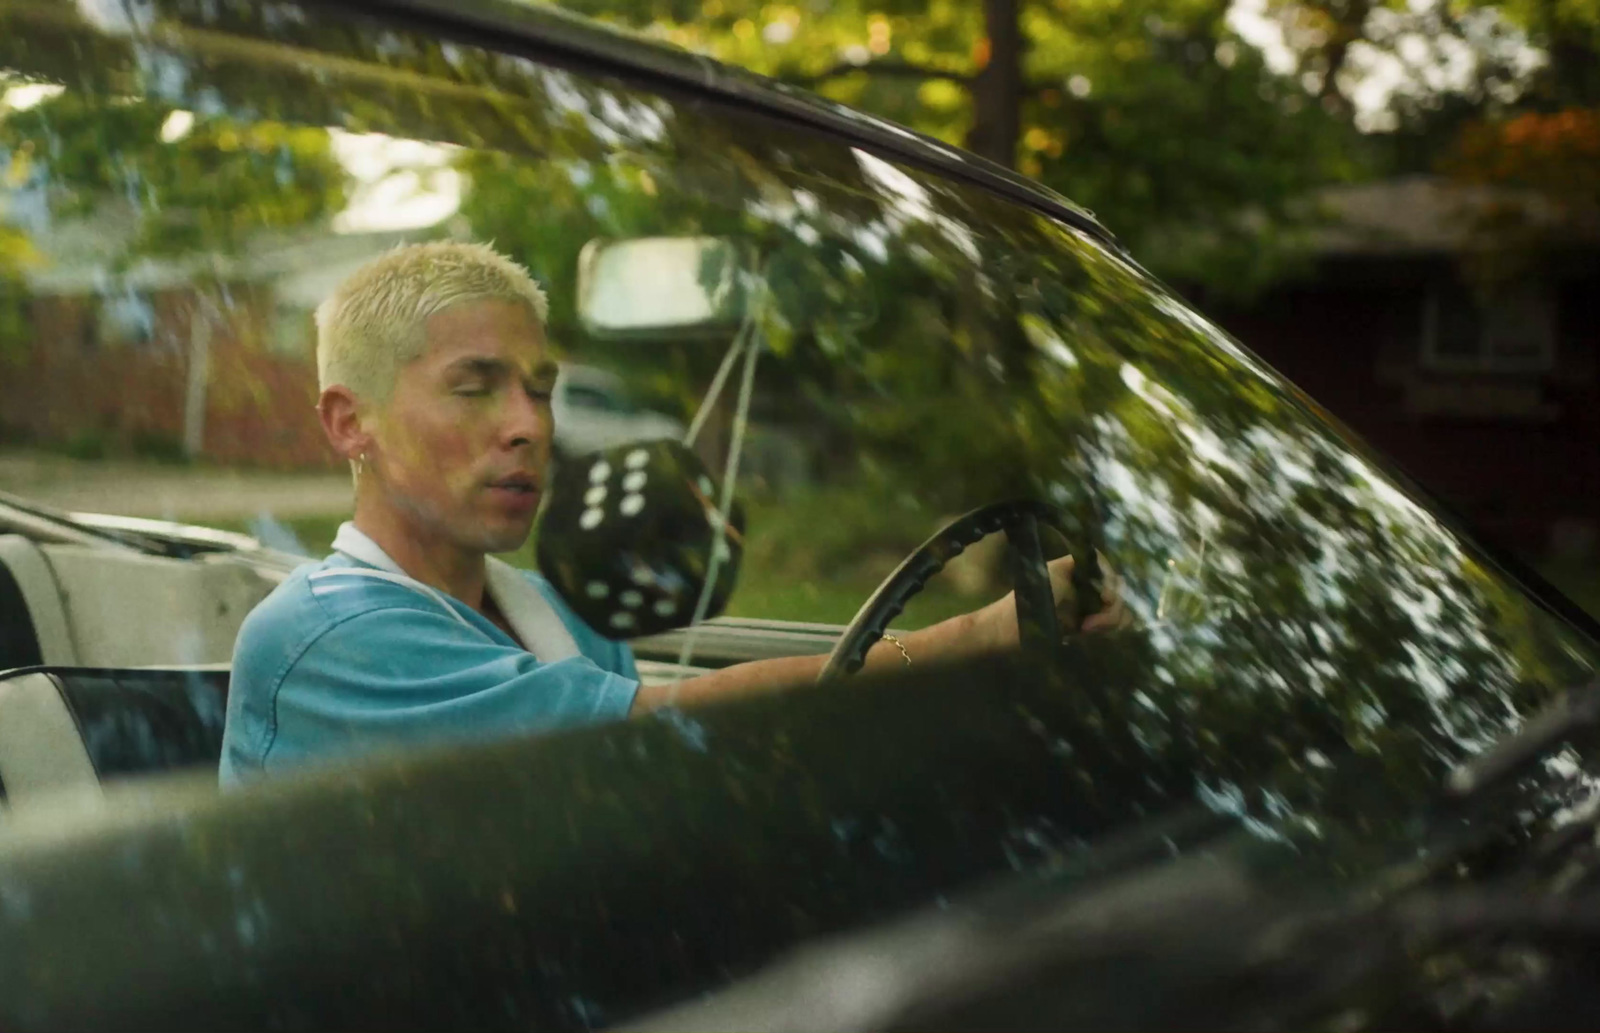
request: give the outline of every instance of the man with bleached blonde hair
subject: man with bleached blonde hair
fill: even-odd
[[[265,773],[387,748],[545,731],[623,717],[674,699],[681,704],[816,679],[823,657],[782,658],[737,665],[668,688],[641,687],[630,649],[589,629],[539,575],[513,569],[489,555],[521,547],[531,529],[551,455],[551,398],[557,371],[545,342],[546,296],[524,269],[482,244],[430,243],[395,248],[358,270],[317,310],[318,412],[329,443],[352,464],[355,480],[354,518],[340,528],[328,559],[300,567],[247,617],[235,648],[221,769],[223,785],[234,785]],[[903,646],[913,656],[935,660],[1013,646],[1017,636],[1014,601],[1010,596],[980,610],[904,636]],[[867,657],[871,667],[902,662],[899,649],[881,643]],[[1050,565],[1057,585],[1068,582],[1070,560]],[[1113,613],[1092,617],[1085,630],[1120,619]]]

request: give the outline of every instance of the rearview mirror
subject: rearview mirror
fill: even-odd
[[[735,331],[744,315],[747,300],[743,256],[734,242],[714,237],[657,237],[622,240],[591,240],[580,253],[578,275],[578,313],[588,333],[602,338],[700,336],[720,335]]]

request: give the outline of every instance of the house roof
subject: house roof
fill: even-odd
[[[186,287],[203,273],[238,282],[272,283],[286,302],[311,308],[348,274],[378,253],[400,243],[437,236],[437,231],[429,229],[341,234],[319,225],[308,226],[291,233],[260,233],[236,255],[220,256],[207,252],[157,257],[140,257],[120,270],[115,263],[138,227],[136,218],[116,205],[105,205],[91,218],[62,223],[36,245],[40,259],[24,270],[32,294],[97,294],[112,288],[145,290]]]
[[[1600,243],[1600,220],[1595,213],[1576,213],[1549,197],[1533,191],[1459,183],[1435,176],[1409,176],[1369,183],[1336,186],[1319,191],[1311,201],[1330,222],[1312,233],[1313,251],[1326,255],[1453,254],[1483,246],[1485,229],[1496,224],[1582,242]]]

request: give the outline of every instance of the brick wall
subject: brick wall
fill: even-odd
[[[197,301],[190,291],[162,291],[149,295],[155,324],[149,340],[126,340],[105,331],[95,296],[39,296],[30,302],[31,346],[0,376],[0,428],[9,436],[49,446],[103,447],[110,455],[175,450],[182,445],[191,324]],[[298,355],[274,351],[271,301],[264,291],[235,285],[224,292],[223,318],[213,323],[202,457],[223,464],[285,469],[336,468],[315,416],[316,380],[309,338]]]
[[[1227,329],[1487,535],[1510,547],[1537,552],[1553,549],[1593,553],[1600,524],[1600,383],[1595,374],[1600,351],[1600,276],[1569,279],[1558,287],[1556,368],[1541,374],[1442,373],[1422,366],[1419,345],[1420,305],[1425,282],[1439,270],[1416,264],[1365,262],[1360,270],[1331,268],[1315,281],[1279,288],[1246,308],[1210,310]]]

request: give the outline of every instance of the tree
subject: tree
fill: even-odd
[[[1389,168],[1399,171],[1432,170],[1442,159],[1452,158],[1475,123],[1508,120],[1533,110],[1548,115],[1600,105],[1600,8],[1587,0],[1473,0],[1467,3],[1354,0],[1274,0],[1269,5],[1298,61],[1298,71],[1330,108],[1347,114],[1353,110],[1351,96],[1371,69],[1387,62],[1384,77],[1393,80],[1385,111],[1366,113],[1378,125],[1395,131],[1387,142]]]
[[[574,9],[617,21],[908,124],[1023,171],[1091,209],[1159,272],[1198,277],[1209,285],[1249,289],[1279,273],[1295,242],[1270,230],[1295,223],[1287,203],[1315,185],[1360,174],[1366,157],[1352,130],[1328,113],[1298,81],[1274,74],[1257,51],[1227,26],[1226,4],[1213,0],[1090,0],[989,0],[980,8],[947,0],[852,1],[820,7],[737,0],[570,0]],[[1164,236],[1179,227],[1214,243],[1206,260],[1168,264]],[[1246,226],[1237,217],[1243,208],[1257,214]]]
[[[1569,218],[1592,217],[1600,206],[1600,108],[1570,108],[1547,114],[1535,111],[1502,120],[1470,122],[1463,130],[1455,153],[1446,155],[1444,165],[1463,180],[1478,183],[1522,187],[1563,203]]]
[[[1038,782],[1058,805],[1083,800],[1132,822],[1184,798],[1243,809],[1247,790],[1289,823],[1298,804],[1273,795],[1291,771],[1316,792],[1342,755],[1411,775],[1388,784],[1428,793],[1445,767],[1502,735],[1563,686],[1592,675],[1594,654],[1493,572],[1446,526],[1408,499],[1374,463],[1315,417],[1294,392],[1116,255],[1044,217],[933,177],[914,176],[864,152],[529,62],[502,61],[397,31],[374,43],[314,14],[282,28],[349,60],[316,64],[283,48],[259,48],[239,66],[195,61],[191,95],[153,99],[131,78],[148,55],[107,52],[81,73],[91,84],[26,118],[0,122],[8,158],[26,151],[58,211],[89,210],[131,190],[144,250],[237,246],[251,233],[315,218],[333,202],[337,174],[314,134],[297,150],[294,123],[354,125],[469,146],[459,165],[472,179],[462,210],[477,232],[529,264],[553,290],[552,336],[582,340],[571,304],[577,252],[588,239],[617,233],[732,234],[766,257],[850,255],[880,313],[869,329],[774,316],[768,385],[809,406],[818,435],[844,443],[829,490],[878,510],[887,547],[925,531],[913,518],[1019,493],[1054,501],[1067,512],[1077,542],[1103,544],[1128,579],[1145,627],[1080,649],[1079,692],[1051,692],[988,709],[1024,718],[1062,779]],[[633,353],[673,394],[692,402],[691,356],[649,343]],[[163,132],[177,110],[197,112],[211,90],[252,117],[196,114],[187,134]],[[1179,98],[1178,84],[1212,63],[1203,50],[1148,95]],[[22,56],[45,63],[104,38],[86,32]],[[265,17],[260,7],[195,4],[194,20]],[[859,564],[873,541],[857,533],[835,562]],[[827,312],[801,277],[793,310]],[[1111,146],[1125,128],[1108,107],[1095,116]],[[901,779],[936,810],[950,807],[922,781]],[[35,38],[0,31],[0,52]],[[1253,80],[1206,71],[1235,90]],[[1142,61],[1136,47],[1103,60]]]
[[[260,234],[317,225],[344,205],[346,173],[332,154],[327,130],[208,112],[205,98],[193,97],[193,106],[143,95],[131,50],[70,20],[54,24],[56,48],[48,47],[36,25],[0,44],[0,64],[26,69],[41,78],[60,68],[82,84],[21,111],[0,115],[0,147],[14,185],[42,199],[45,220],[110,219],[132,223],[125,239],[108,233],[108,273],[117,276],[142,257],[202,265],[192,270],[194,290],[189,323],[183,447],[190,457],[202,453],[213,330],[228,318],[226,259],[239,255]],[[4,266],[0,260],[0,334],[4,333]]]

